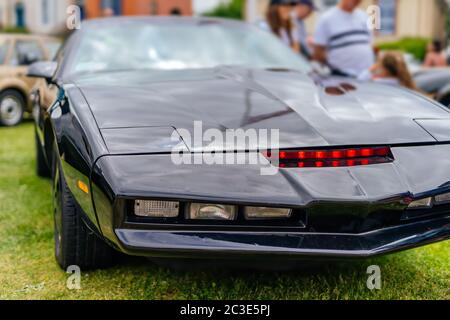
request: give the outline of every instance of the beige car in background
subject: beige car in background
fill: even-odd
[[[32,106],[30,99],[30,92],[36,84],[38,80],[34,78],[30,78],[26,76],[29,65],[37,61],[51,60],[54,56],[59,48],[61,41],[56,38],[45,37],[30,35],[0,34],[0,125],[7,126],[13,126],[19,124],[23,118],[24,112],[31,112]]]

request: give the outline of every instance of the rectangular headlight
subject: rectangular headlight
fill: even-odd
[[[292,210],[290,209],[280,208],[258,207],[245,207],[245,217],[247,220],[270,219],[275,219],[288,218],[291,216]]]
[[[430,198],[426,198],[414,201],[409,204],[408,209],[428,209],[432,207],[433,205],[433,198],[429,197]]]
[[[214,204],[191,203],[189,207],[188,215],[187,219],[200,220],[235,220],[237,215],[237,207],[232,205]]]
[[[438,204],[443,204],[450,203],[450,193],[447,193],[443,194],[435,196],[435,203]]]
[[[134,207],[134,212],[136,216],[144,217],[159,218],[170,218],[177,217],[179,213],[179,202],[165,201],[158,201],[150,200],[152,201],[144,200],[136,200]]]

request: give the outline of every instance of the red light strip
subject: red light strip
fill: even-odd
[[[387,147],[381,147],[377,148],[371,148],[351,149],[329,150],[298,151],[279,151],[279,159],[283,160],[302,159],[314,160],[317,159],[346,159],[350,158],[373,157],[375,156],[380,157],[387,157],[391,155],[390,149]]]
[[[345,149],[323,150],[311,150],[289,151],[279,151],[279,166],[284,168],[299,167],[317,167],[315,168],[327,167],[361,166],[384,163],[388,163],[394,161],[391,151],[389,147],[374,147],[370,148],[357,148]],[[269,159],[273,159],[273,155],[270,151],[265,154]]]

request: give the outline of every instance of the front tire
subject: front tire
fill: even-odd
[[[58,263],[63,270],[67,270],[68,266],[75,265],[84,270],[104,268],[111,266],[113,262],[114,253],[113,249],[102,240],[93,232],[87,228],[81,217],[81,209],[77,206],[73,197],[59,169],[59,165],[55,164],[53,189],[54,203],[54,222],[55,228],[54,232],[55,248],[55,256]]]
[[[26,102],[22,95],[18,91],[9,89],[0,93],[0,125],[9,127],[18,125],[22,120]]]

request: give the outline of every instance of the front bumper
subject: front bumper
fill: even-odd
[[[244,259],[281,257],[286,259],[319,258],[362,258],[380,255],[412,248],[448,239],[450,238],[450,215],[443,217],[382,229],[361,234],[341,234],[319,233],[254,232],[174,231],[159,231],[120,229],[115,230],[121,250],[128,254],[152,257],[204,258],[231,258]]]

